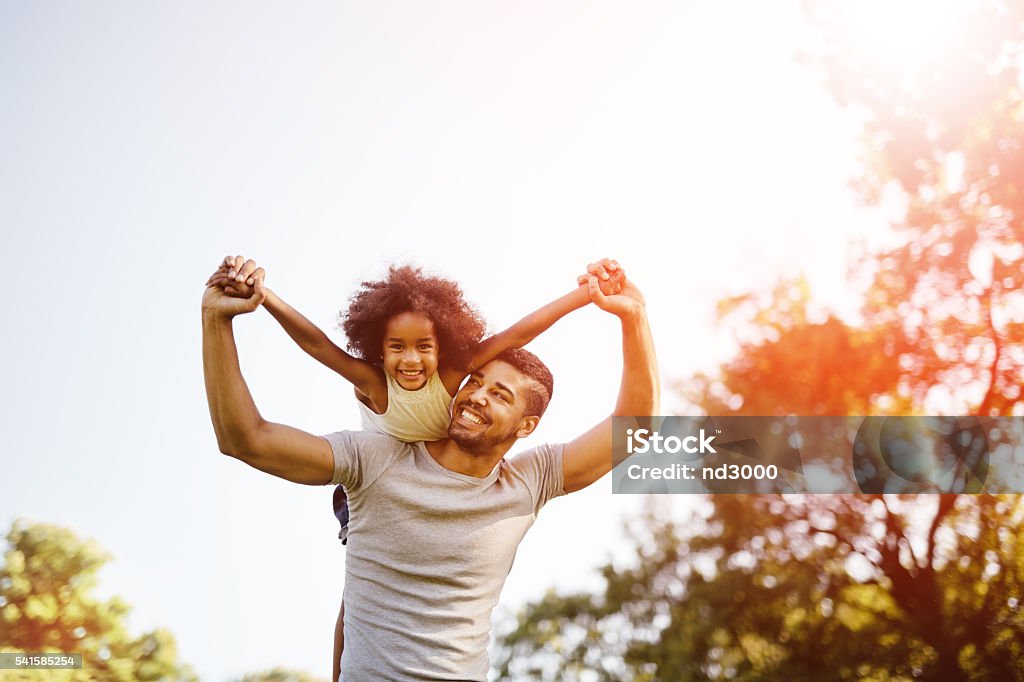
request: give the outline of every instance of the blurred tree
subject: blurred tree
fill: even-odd
[[[910,343],[900,356],[904,382],[898,390],[923,406],[930,393],[949,413],[1008,414],[1024,406],[1020,383],[1024,370],[1024,94],[1021,89],[1024,5],[996,0],[932,3],[836,2],[829,0],[804,0],[806,14],[820,35],[820,51],[812,57],[839,103],[860,111],[864,117],[864,172],[855,185],[867,201],[888,195],[905,205],[905,216],[893,226],[895,246],[875,252],[864,251],[854,268],[874,280],[865,300],[864,315],[867,326],[900,329]]]
[[[734,358],[721,366],[716,376],[700,374],[676,385],[685,398],[708,414],[722,416],[745,415],[784,415],[911,414],[914,408],[910,395],[923,393],[928,387],[907,377],[899,359],[912,352],[931,361],[933,356],[923,349],[912,349],[902,327],[890,325],[849,326],[833,314],[814,308],[808,283],[802,278],[781,281],[767,298],[749,294],[724,300],[719,305],[719,319],[740,318],[747,338]],[[896,389],[902,381],[915,389],[906,394]]]
[[[607,586],[602,594],[548,595],[522,612],[514,629],[502,634],[495,664],[502,679],[566,679],[695,681],[700,680],[928,680],[939,682],[1024,679],[1024,540],[1019,530],[1024,511],[1020,498],[962,497],[949,508],[943,508],[953,497],[930,497],[931,516],[918,514],[923,504],[910,496],[714,496],[685,523],[667,521],[667,514],[652,511],[628,525],[628,535],[636,541],[637,564],[626,568],[609,564],[601,570]]]
[[[692,404],[714,415],[831,414],[1024,414],[1024,94],[1021,87],[1024,38],[1024,6],[992,0],[958,3],[804,0],[807,15],[822,40],[812,59],[840,104],[857,109],[864,117],[864,173],[854,184],[868,203],[884,199],[905,208],[888,244],[871,251],[865,245],[851,267],[852,280],[868,280],[861,320],[854,326],[814,306],[804,280],[783,280],[766,300],[750,294],[721,302],[719,317],[742,321],[740,351],[714,375],[700,375],[679,385]],[[652,513],[629,524],[628,535],[636,541],[637,562],[631,566],[605,565],[603,594],[549,595],[522,612],[515,627],[502,635],[495,663],[501,676],[525,679],[676,680],[1024,680],[1024,504],[1019,496],[720,496],[710,497],[685,525]]]
[[[95,597],[96,575],[109,557],[91,541],[81,541],[69,530],[56,526],[16,520],[7,536],[8,546],[0,572],[0,651],[82,653],[84,669],[72,672],[0,672],[0,680],[28,680],[53,679],[125,682],[140,680],[196,680],[189,667],[179,662],[174,637],[162,628],[134,638],[128,631],[125,622],[130,608],[121,598],[102,600]]]

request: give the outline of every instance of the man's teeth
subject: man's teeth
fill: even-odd
[[[484,424],[483,420],[465,410],[462,410],[461,417],[475,424]]]
[[[399,370],[400,373],[406,376],[411,376],[409,377],[418,376],[421,372],[418,370]]]

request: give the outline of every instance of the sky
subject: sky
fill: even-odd
[[[335,316],[356,286],[396,262],[413,262],[459,281],[496,331],[571,288],[589,261],[605,256],[618,259],[646,296],[669,412],[676,404],[671,382],[715,365],[736,349],[728,331],[715,326],[715,303],[724,296],[769,289],[779,277],[806,273],[819,300],[852,315],[857,298],[845,276],[852,240],[880,240],[887,221],[882,209],[861,207],[848,184],[859,168],[858,118],[835,104],[799,53],[813,43],[795,0],[773,2],[291,3],[8,2],[0,3],[0,282],[5,297],[0,391],[0,525],[21,517],[66,526],[104,546],[114,558],[101,574],[100,589],[132,603],[131,629],[169,628],[202,679],[218,681],[279,664],[328,676],[331,634],[343,583],[344,559],[330,507],[330,489],[286,484],[217,453],[201,377],[199,304],[204,281],[226,254],[243,254],[267,268],[267,285],[342,343]],[[595,567],[612,556],[629,561],[621,520],[645,503],[641,496],[613,496],[608,478],[544,509],[519,551],[495,619],[551,588],[566,591],[598,587]],[[301,353],[263,310],[235,323],[243,372],[264,417],[320,434],[360,424],[348,384]],[[571,439],[608,414],[614,403],[621,365],[617,321],[593,307],[572,314],[531,345],[556,375],[555,399],[530,445]]]

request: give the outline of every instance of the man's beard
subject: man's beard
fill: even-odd
[[[470,430],[452,421],[449,426],[448,437],[464,450],[472,453],[490,451],[495,446],[515,439],[516,427],[512,426],[503,434],[488,430]]]

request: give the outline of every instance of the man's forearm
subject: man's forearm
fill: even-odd
[[[590,276],[588,284],[590,296],[599,307],[616,315],[620,320],[622,335],[623,367],[618,397],[612,417],[607,418],[580,436],[565,444],[563,451],[563,490],[568,493],[584,488],[600,478],[612,468],[612,437],[614,416],[635,416],[654,415],[658,409],[660,389],[656,356],[642,296],[636,288],[627,281],[621,295],[606,297],[601,294],[596,277]]]
[[[614,414],[618,416],[642,416],[655,415],[659,409],[660,393],[660,383],[656,355],[652,337],[645,310],[642,309],[621,317],[623,352],[623,370],[619,393]]]
[[[205,384],[210,412],[219,447],[225,454],[237,454],[244,449],[257,430],[262,420],[241,373],[233,334],[231,318],[205,313],[203,317],[203,359]]]

